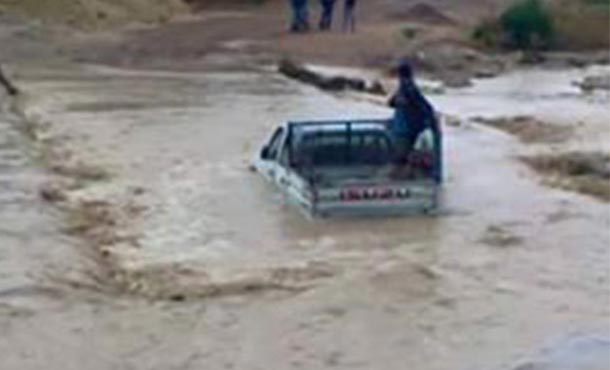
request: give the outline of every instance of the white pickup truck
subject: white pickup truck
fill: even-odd
[[[397,162],[394,141],[387,129],[389,120],[358,120],[345,121],[289,122],[277,128],[253,164],[253,168],[278,187],[285,195],[288,201],[297,205],[310,216],[355,215],[366,216],[411,214],[437,210],[440,185],[441,159],[440,140],[431,140],[431,132],[423,132],[406,161]]]

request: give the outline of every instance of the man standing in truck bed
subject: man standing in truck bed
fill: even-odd
[[[419,90],[414,80],[412,70],[408,62],[404,60],[400,62],[398,69],[399,85],[397,90],[390,100],[389,105],[395,109],[395,113],[389,128],[394,137],[398,147],[398,161],[405,162],[408,158],[421,133],[427,129],[431,129],[433,135],[435,155],[434,176],[437,182],[440,182],[442,177],[441,168],[441,136],[440,129],[436,115],[432,106]]]

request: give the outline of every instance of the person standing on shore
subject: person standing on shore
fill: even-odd
[[[320,2],[322,9],[321,17],[319,27],[320,31],[329,31],[332,27],[332,22],[335,4],[336,0],[320,0]]]
[[[308,32],[309,28],[308,0],[289,0],[293,13],[292,22],[290,27],[290,31],[295,33],[304,32]]]
[[[355,10],[357,0],[345,0],[344,12],[343,27],[344,32],[355,32],[356,18]]]

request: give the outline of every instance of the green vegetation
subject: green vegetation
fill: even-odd
[[[549,11],[541,4],[540,0],[523,0],[508,9],[501,15],[500,20],[501,27],[507,37],[506,41],[509,47],[514,47],[520,49],[529,49],[543,47],[548,47],[552,43],[554,35],[553,21]]]
[[[411,40],[417,37],[419,30],[416,28],[409,26],[407,26],[401,30],[402,36],[408,40]]]
[[[538,0],[520,0],[502,13],[498,19],[492,19],[483,21],[477,26],[473,32],[473,38],[487,47],[499,46],[511,48],[524,49],[533,49],[546,48],[550,46],[554,40],[555,35],[553,21],[550,11]]]
[[[560,0],[552,2],[543,2],[539,0],[520,0],[505,10],[496,18],[482,21],[472,32],[472,38],[484,47],[529,50],[550,49],[595,49],[606,48],[610,46],[610,0]]]

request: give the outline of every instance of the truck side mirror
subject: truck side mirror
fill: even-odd
[[[267,146],[263,147],[260,154],[260,158],[264,160],[268,160],[270,156],[269,155],[269,148],[270,147]]]

